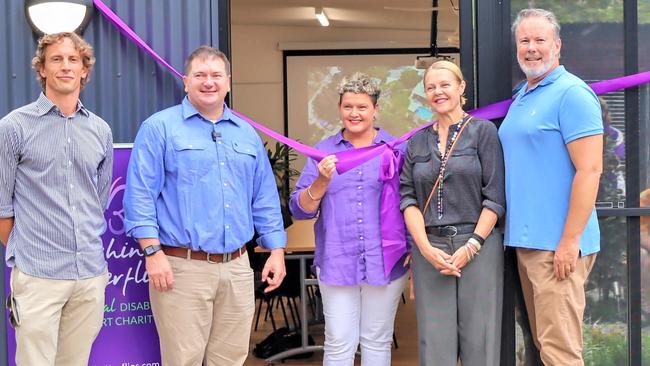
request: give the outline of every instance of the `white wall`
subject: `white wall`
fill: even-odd
[[[320,27],[256,26],[252,25],[232,25],[232,88],[233,108],[240,112],[280,133],[284,133],[283,88],[283,64],[282,51],[278,49],[278,43],[293,42],[312,42],[317,45],[322,42],[323,46],[318,48],[331,47],[332,43],[360,42],[369,44],[373,48],[380,48],[381,44],[388,48],[393,46],[393,42],[403,42],[410,47],[427,47],[429,35],[427,31],[417,31]],[[266,136],[262,134],[263,139],[267,140]]]

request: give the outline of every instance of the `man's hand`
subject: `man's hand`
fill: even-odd
[[[267,293],[274,290],[280,286],[286,274],[286,271],[284,259],[284,249],[279,248],[277,249],[273,249],[270,256],[267,260],[262,271],[262,275],[261,278],[262,282],[267,282],[268,285],[263,292]]]
[[[6,247],[9,238],[14,225],[14,220],[13,216],[8,218],[0,218],[0,242]]]
[[[146,268],[149,278],[149,280],[157,291],[165,292],[173,288],[174,281],[172,269],[164,252],[161,250],[150,256],[145,258],[146,262]]]
[[[579,242],[578,238],[572,239],[562,237],[554,254],[554,273],[557,280],[561,281],[569,277],[575,270],[579,252]]]

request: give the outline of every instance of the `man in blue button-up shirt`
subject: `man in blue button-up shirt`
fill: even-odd
[[[149,277],[152,310],[160,338],[162,360],[165,365],[241,365],[246,359],[254,308],[253,272],[249,264],[245,245],[253,236],[255,229],[259,234],[258,244],[272,251],[262,273],[262,280],[268,282],[267,292],[277,288],[285,276],[284,251],[286,240],[275,181],[265,149],[259,136],[249,124],[235,116],[223,102],[230,88],[229,62],[223,52],[203,45],[191,54],[186,63],[184,82],[187,95],[180,104],[152,115],[142,124],[135,141],[128,171],[124,202],[127,233],[138,239],[146,257],[146,266]]]

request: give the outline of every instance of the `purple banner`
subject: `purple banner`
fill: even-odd
[[[114,154],[113,179],[107,209],[104,214],[107,226],[102,238],[110,276],[106,291],[104,321],[103,326],[93,346],[88,365],[93,366],[160,366],[159,342],[150,306],[148,292],[148,281],[143,256],[137,243],[131,238],[127,238],[124,227],[124,210],[122,204],[127,169],[131,148],[115,147]],[[15,366],[15,340],[13,328],[8,324],[8,365]],[[6,268],[6,288],[8,293],[10,272]]]
[[[131,151],[131,147],[114,149],[113,180],[108,205],[105,215],[107,226],[102,238],[110,276],[106,292],[104,324],[95,342],[89,362],[89,366],[124,366],[141,365],[156,366],[160,364],[159,341],[150,307],[148,291],[148,282],[143,255],[134,239],[126,236],[124,225],[124,211],[122,203],[126,179],[127,167]]]

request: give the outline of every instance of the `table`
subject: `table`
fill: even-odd
[[[265,360],[267,365],[271,365],[288,357],[309,352],[322,351],[323,345],[308,345],[308,322],[306,287],[310,285],[318,285],[317,279],[307,278],[307,260],[314,257],[315,241],[313,227],[315,220],[296,220],[292,225],[287,228],[287,246],[285,259],[290,260],[298,259],[300,263],[300,292],[301,306],[300,310],[301,316],[301,346],[296,348],[290,349],[274,355]],[[259,247],[254,250],[260,252],[265,250]]]

